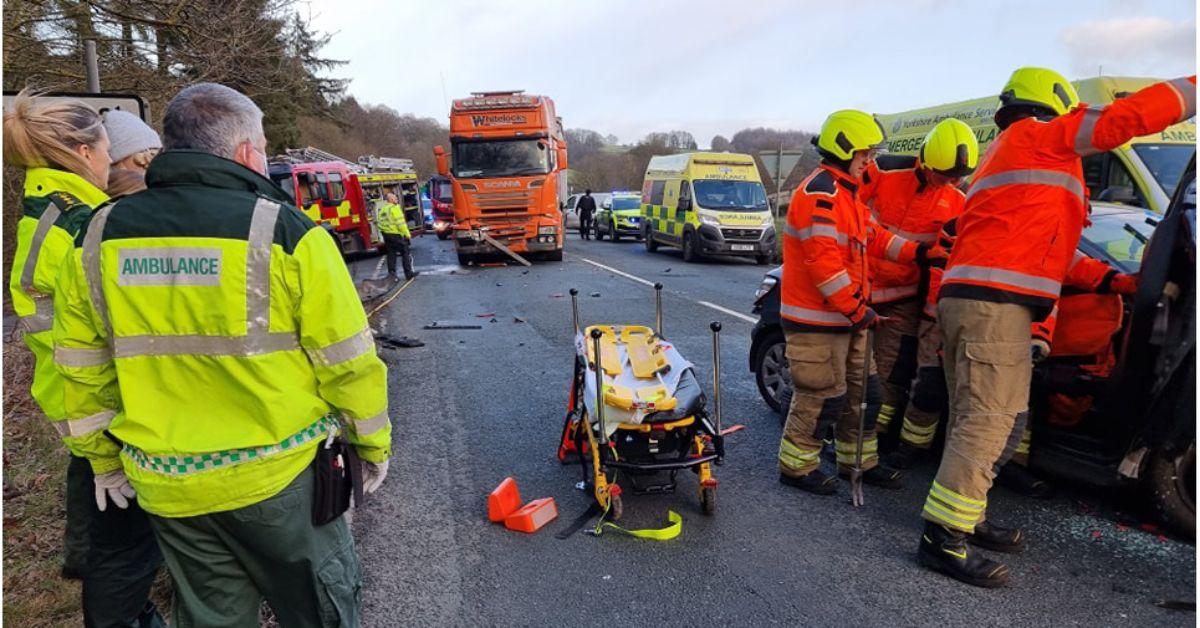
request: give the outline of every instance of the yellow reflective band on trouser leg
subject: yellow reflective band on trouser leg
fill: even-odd
[[[798,472],[806,470],[819,464],[819,450],[805,450],[798,447],[785,438],[780,440],[779,460],[781,465],[790,470]]]
[[[1030,451],[1031,439],[1031,431],[1028,429],[1024,429],[1020,442],[1014,451],[1018,455],[1028,455]]]
[[[839,465],[846,466],[851,466],[855,464],[857,456],[857,443],[852,441],[835,440],[835,444],[836,460]],[[862,460],[864,464],[878,457],[878,443],[877,438],[873,437],[864,440],[863,447]]]
[[[669,525],[659,529],[639,529],[631,530],[623,528],[613,523],[604,521],[603,516],[593,531],[594,536],[600,536],[605,528],[638,538],[661,541],[673,539],[680,534],[682,527],[682,516],[672,510],[668,510],[668,517]]]
[[[924,515],[932,521],[949,528],[969,533],[973,532],[976,522],[982,518],[987,502],[970,498],[946,488],[935,480],[932,485],[923,509]]]
[[[937,423],[927,426],[921,426],[914,423],[906,416],[903,420],[901,435],[901,440],[915,446],[922,448],[926,448],[931,444],[935,437],[937,429]]]
[[[888,427],[894,418],[897,408],[891,404],[883,403],[881,405],[879,413],[876,420],[876,428],[878,433],[886,433]]]

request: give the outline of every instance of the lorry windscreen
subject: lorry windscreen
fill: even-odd
[[[1184,144],[1140,144],[1133,144],[1134,150],[1145,164],[1168,197],[1173,196],[1176,187],[1195,150],[1195,146]]]
[[[544,143],[531,139],[529,140],[511,140],[456,142],[453,147],[453,173],[456,178],[487,178],[544,174],[549,172],[549,157]]]
[[[712,209],[738,211],[764,211],[768,209],[765,193],[762,184],[757,182],[699,179],[693,182],[694,191],[696,204],[703,208]]]

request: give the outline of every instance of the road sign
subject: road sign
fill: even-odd
[[[773,150],[769,151],[760,151],[759,156],[769,176],[774,179],[773,183],[777,186],[781,185],[789,176],[799,162],[805,151],[801,150]]]
[[[138,96],[130,94],[50,92],[37,97],[41,100],[55,100],[74,99],[83,101],[93,106],[101,113],[115,109],[133,113],[149,124],[149,111],[144,101]],[[10,110],[12,102],[18,93],[13,91],[3,91],[3,108],[6,112]]]

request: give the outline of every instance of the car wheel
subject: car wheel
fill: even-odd
[[[447,240],[449,238],[450,232],[447,231],[443,232],[437,233],[437,236],[438,240],[443,241]]]
[[[613,243],[619,242],[620,238],[620,235],[617,230],[615,223],[610,223],[609,228],[610,238]]]
[[[464,267],[469,266],[472,261],[474,260],[474,256],[470,254],[458,253],[457,257],[459,265]]]
[[[786,341],[781,331],[774,331],[761,343],[758,356],[755,362],[755,379],[761,395],[768,405],[777,413],[786,414],[792,395],[792,384],[786,352]]]
[[[1163,451],[1152,451],[1145,479],[1152,507],[1163,523],[1173,531],[1188,538],[1195,538],[1195,441],[1186,448],[1173,454]]]
[[[653,237],[650,227],[647,225],[644,229],[644,233],[643,238],[645,247],[647,252],[655,252],[658,248],[658,244]]]
[[[695,263],[698,259],[698,255],[696,249],[696,245],[695,241],[696,237],[696,233],[694,231],[684,235],[683,239],[682,254],[683,261],[687,263]]]

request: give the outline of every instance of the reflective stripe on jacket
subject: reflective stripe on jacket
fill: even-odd
[[[17,224],[16,246],[10,278],[10,293],[14,311],[18,317],[24,341],[34,355],[35,361],[31,393],[40,408],[64,437],[68,436],[61,421],[65,416],[62,378],[54,365],[51,333],[55,282],[63,261],[73,246],[75,237],[95,207],[106,201],[108,197],[94,185],[74,173],[48,168],[32,168],[26,171],[22,204],[22,215]],[[67,445],[71,449],[71,438],[65,438]]]
[[[1111,150],[1133,138],[1158,131],[1195,115],[1195,77],[1151,85],[1100,110],[1083,105],[1069,113],[1046,121],[1033,118],[1019,120],[1003,131],[985,154],[968,190],[966,207],[958,223],[958,240],[943,277],[941,296],[1027,304],[1035,309],[1037,319],[1046,316],[1058,296],[1062,282],[1077,245],[1086,215],[1087,200],[1080,158]]]
[[[870,254],[909,264],[915,259],[917,243],[902,238],[876,226],[866,207],[857,199],[859,181],[824,163],[810,174],[792,196],[784,232],[784,261],[781,292],[781,315],[790,325],[813,331],[844,331],[861,321],[867,311],[867,299],[870,292],[869,277],[863,277],[867,262],[863,254]]]
[[[272,496],[313,461],[315,447],[340,424],[365,461],[380,462],[389,456],[391,431],[387,408],[386,368],[378,357],[363,308],[333,239],[295,208],[269,180],[227,159],[189,151],[169,151],[157,157],[147,173],[148,189],[98,209],[78,241],[72,257],[59,278],[54,329],[55,355],[66,380],[66,408],[72,434],[98,474],[123,466],[144,509],[160,516],[181,517],[239,508]],[[106,427],[124,448],[102,433]]]
[[[860,199],[870,207],[874,219],[887,230],[906,239],[929,245],[933,244],[943,224],[960,214],[965,202],[965,194],[954,185],[933,185],[928,182],[917,157],[898,155],[882,155],[869,165],[864,173]],[[885,303],[918,296],[922,274],[915,263],[903,264],[873,255],[870,260],[871,272],[871,303]]]
[[[377,209],[376,213],[377,223],[381,232],[385,234],[394,235],[399,235],[403,237],[411,237],[403,209],[399,204],[383,202]]]

